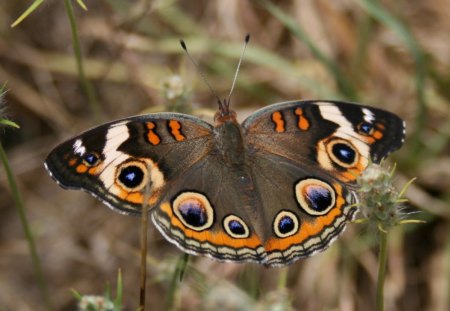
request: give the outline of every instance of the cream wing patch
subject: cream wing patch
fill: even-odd
[[[113,194],[118,195],[116,187],[112,187],[115,183],[115,179],[116,167],[121,163],[127,160],[130,156],[122,152],[117,150],[120,145],[127,140],[130,136],[126,121],[124,121],[115,125],[109,129],[107,133],[105,146],[103,152],[104,159],[103,164],[103,170],[99,177],[106,189],[112,190]]]
[[[353,126],[342,113],[340,109],[336,106],[328,103],[319,104],[319,110],[323,118],[336,124],[338,127],[332,137],[338,137],[346,140],[350,142],[356,148],[358,152],[361,157],[361,163],[365,168],[368,164],[368,160],[370,157],[370,147],[364,141],[364,137],[358,134],[353,128]],[[364,117],[368,119],[373,118],[373,114],[365,108]],[[329,166],[329,163],[324,163],[326,168]]]

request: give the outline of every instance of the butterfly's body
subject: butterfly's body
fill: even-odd
[[[309,256],[326,248],[344,229],[347,222],[353,218],[357,210],[354,204],[353,190],[356,178],[371,161],[377,162],[402,144],[404,136],[404,124],[397,116],[382,110],[341,102],[319,101],[297,101],[271,105],[256,112],[240,124],[236,121],[236,114],[228,109],[228,104],[220,103],[215,126],[188,115],[169,113],[152,114],[125,119],[100,126],[72,139],[56,148],[46,160],[46,166],[53,177],[65,188],[83,189],[99,198],[114,209],[127,214],[138,214],[144,203],[148,204],[153,222],[167,239],[189,253],[208,255],[216,259],[237,262],[250,261],[272,266],[286,265],[301,257]]]

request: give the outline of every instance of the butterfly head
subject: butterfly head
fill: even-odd
[[[222,100],[218,99],[218,101],[219,111],[215,114],[214,119],[216,126],[218,126],[228,121],[230,122],[237,123],[237,115],[235,111],[229,109],[230,101],[230,99],[224,99]]]

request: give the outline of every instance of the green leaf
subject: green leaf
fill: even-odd
[[[12,121],[5,119],[0,119],[0,125],[4,125],[9,126],[16,128],[20,128],[20,126],[16,123]]]
[[[116,296],[114,303],[115,310],[120,311],[122,308],[123,292],[123,288],[122,273],[120,268],[118,271],[117,281]]]
[[[16,26],[20,23],[26,18],[41,5],[44,1],[45,0],[35,0],[25,12],[11,24],[11,28],[15,27]]]
[[[86,5],[84,4],[82,0],[76,0],[79,6],[86,11],[88,10]]]

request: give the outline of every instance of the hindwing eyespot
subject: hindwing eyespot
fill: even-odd
[[[277,214],[273,222],[273,230],[276,236],[280,238],[285,238],[293,235],[297,233],[299,229],[299,220],[295,214],[289,211],[283,210]]]
[[[234,238],[248,238],[250,235],[250,231],[246,223],[239,217],[235,215],[230,214],[224,218],[223,223],[224,230],[225,230],[227,234]]]
[[[206,196],[202,194],[194,192],[183,192],[174,199],[172,203],[172,208],[174,213],[184,226],[191,229],[195,231],[201,231],[205,230],[209,228],[213,225],[214,219],[214,210]]]
[[[295,186],[295,193],[297,201],[303,211],[310,215],[315,216],[319,216],[327,214],[336,204],[336,193],[333,187],[327,183],[321,180],[313,178],[307,178],[298,182]]]

